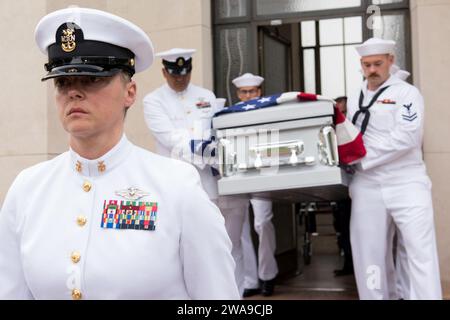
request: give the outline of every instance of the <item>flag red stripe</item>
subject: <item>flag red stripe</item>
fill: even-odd
[[[340,145],[338,145],[338,151],[340,159],[340,162],[344,164],[350,164],[353,162],[362,158],[366,155],[366,150],[364,146],[363,139],[361,134],[358,134],[356,138],[352,141],[346,144]]]
[[[306,93],[300,92],[297,97],[299,101],[317,101],[317,95],[315,94]]]
[[[345,122],[346,118],[344,114],[335,106],[334,109],[334,114],[335,118],[334,121],[336,125]]]

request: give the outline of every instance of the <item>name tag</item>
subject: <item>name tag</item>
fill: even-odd
[[[105,200],[102,216],[101,224],[101,228],[108,229],[130,229],[137,230],[156,231],[156,225],[158,204],[154,202],[125,201],[111,200]]]

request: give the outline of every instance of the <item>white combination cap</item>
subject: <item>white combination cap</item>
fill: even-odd
[[[385,54],[389,54],[394,55],[395,51],[395,41],[389,40],[385,40],[377,38],[370,38],[362,44],[355,47],[358,53],[361,57],[373,55]]]
[[[173,48],[173,49],[156,54],[157,57],[161,57],[166,70],[171,74],[176,75],[186,75],[192,71],[192,55],[197,51],[194,49]]]
[[[246,73],[241,76],[234,79],[232,82],[237,88],[255,86],[259,87],[264,81],[264,78],[259,76],[254,75],[250,73]]]
[[[77,75],[109,76],[118,71],[125,69],[132,75],[145,70],[151,66],[154,58],[153,46],[147,34],[140,28],[127,20],[112,14],[103,11],[87,8],[71,7],[50,13],[41,19],[35,30],[35,40],[41,51],[49,56],[49,63],[45,66],[49,73],[43,80],[60,76]]]
[[[194,49],[173,48],[169,50],[162,52],[156,54],[157,57],[161,57],[164,60],[170,62],[177,62],[177,59],[181,57],[185,60],[188,60],[192,58],[192,55],[197,51]]]

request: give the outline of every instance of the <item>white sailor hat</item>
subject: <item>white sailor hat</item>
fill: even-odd
[[[250,73],[246,73],[241,76],[234,79],[232,82],[237,88],[255,86],[259,87],[263,82],[265,78],[258,76],[254,75]]]
[[[385,54],[389,54],[394,55],[395,45],[395,41],[389,40],[385,40],[377,38],[370,38],[362,44],[355,47],[358,53],[361,57],[373,55]]]
[[[48,55],[49,60],[45,67],[48,73],[41,81],[62,76],[81,76],[85,75],[103,77],[111,76],[123,70],[132,75],[145,70],[152,64],[154,55],[151,40],[141,28],[122,18],[103,11],[86,8],[72,7],[56,11],[45,16],[38,24],[35,31],[35,39],[38,46],[43,53]]]
[[[192,70],[192,55],[197,51],[194,49],[190,49],[174,48],[167,51],[156,54],[157,57],[161,57],[166,70],[171,74],[184,75],[189,74]]]

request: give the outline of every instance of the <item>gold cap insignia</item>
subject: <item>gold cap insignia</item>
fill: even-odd
[[[185,62],[185,59],[182,57],[181,57],[177,59],[177,65],[180,67],[184,66]]]
[[[72,28],[69,28],[62,30],[61,43],[61,47],[63,51],[67,52],[71,52],[75,50],[76,46],[76,41],[75,30]]]

